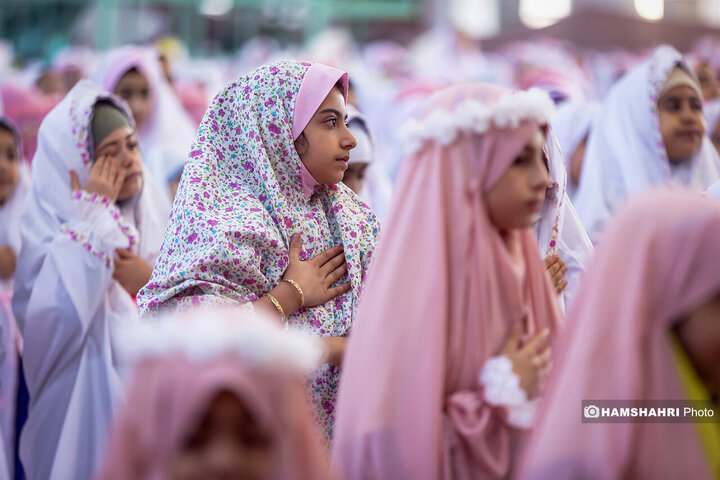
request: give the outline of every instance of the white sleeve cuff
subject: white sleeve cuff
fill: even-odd
[[[487,403],[496,407],[504,407],[507,411],[507,423],[516,428],[527,429],[532,425],[538,400],[529,401],[526,393],[520,386],[520,379],[513,371],[513,365],[510,359],[504,355],[491,358],[485,362],[479,376],[479,380],[484,389],[484,396]]]
[[[139,235],[136,228],[123,218],[119,210],[109,198],[99,195],[89,193],[83,190],[72,191],[73,206],[78,218],[88,224],[92,232],[111,249],[130,249],[137,243]]]

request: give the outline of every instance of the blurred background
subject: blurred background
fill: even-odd
[[[452,27],[472,38],[487,40],[487,47],[496,47],[501,42],[533,37],[548,37],[566,40],[585,48],[629,48],[647,47],[664,40],[681,49],[687,48],[701,36],[716,32],[720,24],[720,0],[94,0],[0,0],[0,37],[11,44],[17,57],[50,60],[60,51],[70,45],[81,45],[100,50],[127,43],[147,43],[167,35],[181,40],[191,55],[216,55],[232,53],[252,38],[260,36],[272,38],[284,46],[308,42],[318,31],[330,26],[340,26],[351,32],[356,41],[365,42],[383,38],[407,42],[430,27]]]

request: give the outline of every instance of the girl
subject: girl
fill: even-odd
[[[13,282],[18,254],[20,250],[20,214],[23,200],[27,192],[29,181],[28,166],[23,162],[20,133],[10,120],[0,116],[0,423],[2,435],[0,439],[0,477],[13,479],[16,406],[16,396],[18,385],[18,356],[21,350],[22,343],[11,308]]]
[[[347,123],[351,133],[356,140],[357,145],[350,153],[350,159],[348,163],[348,168],[343,178],[343,182],[363,199],[372,209],[378,219],[382,220],[386,214],[392,193],[392,183],[383,166],[377,159],[376,154],[375,140],[370,130],[366,117],[351,105],[348,105],[348,114]]]
[[[341,182],[354,141],[345,124],[347,73],[319,64],[281,62],[263,66],[232,83],[216,96],[197,134],[177,194],[166,239],[151,280],[138,296],[142,315],[148,315],[170,307],[203,303],[242,303],[269,312],[290,325],[322,337],[331,352],[329,363],[319,369],[309,383],[313,404],[327,440],[332,436],[334,407],[341,357],[361,288],[373,251],[379,225],[370,209]]]
[[[583,400],[656,400],[707,399],[720,393],[720,269],[717,246],[720,242],[720,206],[689,192],[655,192],[629,204],[609,227],[602,244],[587,270],[586,282],[581,287],[569,319],[569,327],[560,342],[557,366],[540,409],[540,416],[524,458],[521,479],[639,479],[684,478],[701,479],[720,478],[720,431],[717,423],[699,424],[656,423],[584,424],[580,419]],[[618,276],[619,271],[633,272]]]
[[[348,117],[346,122],[351,133],[356,141],[356,147],[351,151],[347,169],[343,177],[343,183],[354,192],[359,195],[363,194],[366,181],[366,177],[374,156],[374,146],[365,119],[359,111],[350,105],[347,106]]]
[[[545,264],[565,311],[569,310],[582,274],[593,251],[593,247],[566,193],[567,174],[559,144],[552,130],[548,134],[545,146],[546,158],[550,181],[539,217],[534,224],[534,228],[541,254],[545,260]]]
[[[566,190],[568,196],[572,202],[579,183],[587,145],[587,141],[595,118],[601,109],[601,104],[594,102],[579,102],[562,105],[551,122],[553,131],[557,137],[565,162],[567,173],[567,181]]]
[[[171,86],[163,75],[157,51],[148,47],[126,46],[109,52],[101,63],[95,74],[95,81],[105,89],[116,94],[127,102],[131,110],[138,129],[138,134],[146,162],[153,177],[169,190],[181,171],[194,134],[194,125],[185,111]],[[184,150],[184,155],[178,156],[167,152],[179,149]]]
[[[23,208],[21,233],[23,245],[16,272],[13,308],[24,339],[23,365],[31,400],[28,419],[21,436],[20,455],[28,478],[58,479],[89,478],[103,440],[113,401],[120,387],[113,349],[113,326],[137,318],[132,296],[149,279],[150,267],[158,251],[167,211],[161,194],[153,190],[143,166],[131,117],[122,101],[88,82],[80,81],[45,119],[40,127],[38,149],[33,161],[33,180]]]
[[[554,108],[549,96],[538,91],[513,92],[483,83],[447,88],[431,98],[420,121],[405,129],[409,151],[398,181],[398,195],[375,266],[366,288],[345,359],[338,406],[339,415],[332,464],[349,479],[438,479],[505,478],[510,474],[517,441],[531,422],[533,401],[538,395],[550,359],[549,340],[562,321],[559,306],[538,252],[537,241],[530,228],[541,209],[549,180],[542,154],[547,122]]]
[[[207,478],[237,478],[257,480],[321,480],[329,478],[327,462],[315,426],[307,414],[308,408],[302,385],[302,375],[318,365],[322,350],[310,337],[284,332],[271,322],[243,314],[236,309],[209,311],[203,309],[159,324],[140,325],[123,336],[122,349],[135,364],[124,404],[117,414],[97,480],[149,480],[153,479],[184,480]]]
[[[612,89],[608,95],[589,138],[580,184],[573,203],[591,239],[595,243],[604,223],[625,200],[654,186],[682,185],[700,191],[720,178],[720,159],[705,135],[705,125],[702,114],[702,98],[699,85],[680,53],[668,46],[660,46],[650,58],[624,76]]]

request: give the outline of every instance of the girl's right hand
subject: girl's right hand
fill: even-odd
[[[91,167],[89,176],[84,186],[81,187],[78,175],[76,171],[70,169],[71,183],[71,190],[76,191],[82,189],[89,193],[93,193],[104,196],[115,202],[125,179],[123,170],[117,167],[111,156],[105,155],[101,155]]]
[[[567,265],[563,261],[557,254],[547,256],[544,260],[544,263],[547,271],[550,277],[557,294],[559,294],[565,289],[568,284],[567,280],[563,278],[568,269]]]
[[[282,278],[293,280],[298,283],[303,292],[305,301],[304,306],[313,306],[322,304],[349,291],[351,287],[348,282],[335,287],[331,287],[348,272],[344,252],[342,246],[333,247],[322,252],[308,260],[304,261],[299,258],[303,240],[299,234],[294,234],[290,239],[289,264]]]
[[[525,343],[522,342],[522,333],[520,329],[514,329],[506,343],[502,354],[509,358],[513,364],[513,371],[520,377],[520,386],[526,393],[529,400],[539,396],[541,384],[550,369],[551,350],[548,344],[549,334],[549,328],[537,333]]]

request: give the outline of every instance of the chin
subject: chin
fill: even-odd
[[[129,185],[123,185],[118,195],[118,201],[126,200],[132,197],[141,192],[143,183],[141,178],[134,181]]]

